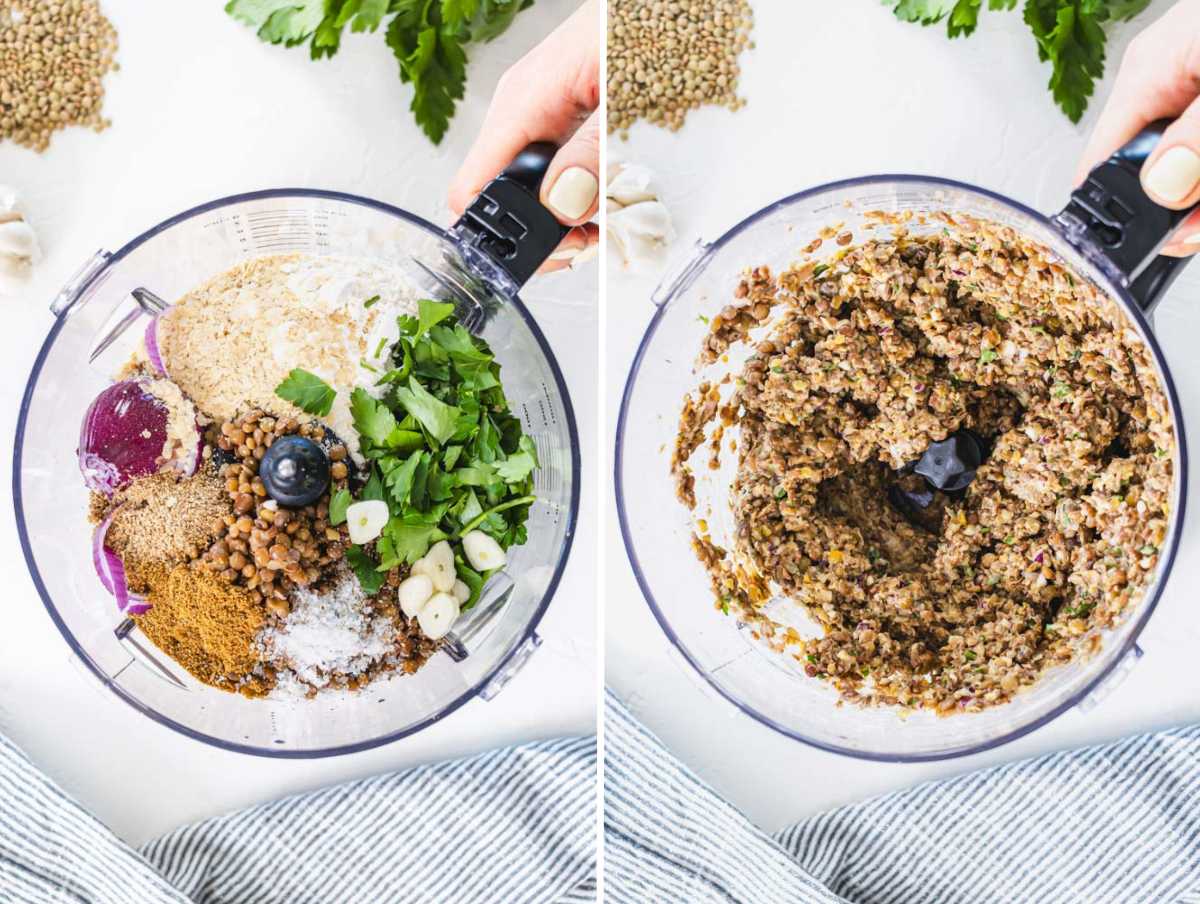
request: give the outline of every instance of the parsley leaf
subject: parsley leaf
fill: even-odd
[[[346,512],[353,499],[349,491],[343,488],[338,490],[331,496],[329,504],[329,523],[334,526],[340,525],[346,521]]]
[[[378,570],[375,561],[360,546],[352,545],[346,549],[345,557],[346,561],[356,575],[364,594],[371,596],[378,592],[386,579],[386,575]]]
[[[281,398],[294,404],[307,413],[319,416],[327,416],[337,393],[318,376],[297,367],[275,388],[275,394]]]
[[[1109,22],[1130,20],[1149,6],[1149,0],[1023,0],[1023,17],[1037,43],[1039,60],[1051,63],[1051,77],[1048,86],[1055,101],[1072,122],[1078,122],[1086,109],[1096,83],[1103,75],[1106,56],[1106,36],[1103,25]],[[975,31],[984,0],[883,0],[897,18],[903,21],[929,25],[945,21],[949,38],[969,36]],[[987,9],[1000,11],[1016,9],[1017,0],[987,0]]]
[[[413,338],[418,338],[435,326],[453,315],[454,305],[450,303],[441,303],[426,299],[421,299],[418,303],[418,316],[416,332]]]
[[[224,9],[230,16],[254,29],[261,40],[290,47],[308,42],[312,59],[331,57],[340,50],[342,33],[348,25],[352,32],[375,32],[387,22],[383,38],[399,62],[401,81],[414,86],[410,108],[418,125],[436,145],[445,134],[466,86],[467,44],[489,41],[506,31],[518,13],[532,5],[532,0],[229,0]]]
[[[431,394],[414,378],[409,378],[408,386],[395,389],[395,396],[400,403],[440,445],[446,443],[456,432],[460,409],[441,401]]]
[[[397,429],[397,423],[395,417],[385,404],[373,398],[359,386],[351,394],[350,406],[355,430],[361,435],[377,445],[384,445],[393,431]]]

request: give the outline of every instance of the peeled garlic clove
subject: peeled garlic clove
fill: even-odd
[[[37,243],[35,234],[29,224],[22,219],[0,223],[0,255],[22,258],[33,260],[37,253]]]
[[[346,509],[346,519],[351,541],[355,544],[361,545],[376,539],[381,533],[389,518],[388,504],[380,500],[365,500],[353,503]]]
[[[432,580],[425,574],[412,574],[401,582],[397,591],[398,601],[404,615],[410,618],[416,617],[433,595],[434,591]]]
[[[465,605],[469,599],[471,594],[470,588],[461,580],[456,580],[452,589],[451,593],[458,602],[460,606]]]
[[[434,570],[427,555],[420,558],[410,566],[410,574],[415,575],[423,575],[429,578],[432,584]]]
[[[443,593],[451,591],[457,576],[455,567],[453,550],[448,542],[444,540],[433,545],[425,557],[430,568],[429,575],[436,591]]]
[[[606,198],[620,207],[625,207],[641,202],[658,200],[659,196],[653,172],[646,166],[634,163],[618,163],[610,165],[606,190]]]
[[[442,638],[450,629],[460,612],[460,608],[456,599],[450,593],[437,593],[432,596],[417,615],[418,623],[422,632],[429,638],[435,640]]]
[[[473,530],[463,536],[462,540],[464,553],[472,567],[478,571],[489,571],[503,567],[506,563],[506,554],[494,538],[481,531]]]

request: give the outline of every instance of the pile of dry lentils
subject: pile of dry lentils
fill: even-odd
[[[117,33],[94,0],[6,0],[0,8],[0,140],[9,140],[40,152],[48,148],[52,133],[75,124],[101,131],[111,123],[102,116],[104,75],[117,68],[114,58],[117,47]]]
[[[626,138],[628,129],[640,119],[677,131],[682,125],[688,112],[703,105],[718,105],[737,111],[746,102],[736,94],[740,71],[738,59],[743,50],[753,45],[749,37],[753,21],[751,7],[743,0],[610,0],[608,26],[608,131]]]

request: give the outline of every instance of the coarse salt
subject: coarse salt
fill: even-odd
[[[258,638],[264,661],[274,666],[278,673],[276,693],[286,696],[304,696],[310,688],[324,688],[336,677],[352,678],[362,674],[393,652],[397,633],[396,625],[385,615],[376,615],[354,576],[345,574],[331,589],[319,592],[307,588],[296,591],[291,600],[291,611],[278,625],[265,628]]]

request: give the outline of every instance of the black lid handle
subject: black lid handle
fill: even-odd
[[[558,222],[554,214],[539,202],[540,187],[557,149],[551,142],[537,142],[526,147],[503,172],[485,186],[450,230],[451,234],[462,243],[482,253],[512,278],[518,287],[524,284],[546,260],[571,229]]]
[[[1068,240],[1113,277],[1127,283],[1132,296],[1142,310],[1149,313],[1190,259],[1165,256],[1158,253],[1195,207],[1179,211],[1164,208],[1148,197],[1141,187],[1140,171],[1172,120],[1164,119],[1153,122],[1089,173],[1083,184],[1073,191],[1067,204],[1053,220]]]

